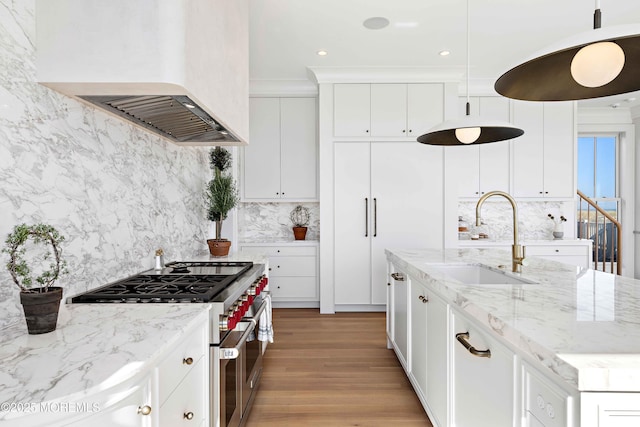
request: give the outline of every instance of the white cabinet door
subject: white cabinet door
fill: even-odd
[[[387,282],[385,248],[395,247],[412,248],[422,247],[441,248],[443,240],[442,222],[443,214],[441,201],[443,196],[442,181],[442,147],[427,146],[411,142],[375,143],[334,143],[335,211],[335,302],[339,304],[385,304]]]
[[[574,112],[573,103],[567,102],[544,103],[544,186],[545,196],[552,197],[575,198],[574,184],[574,148],[575,144],[574,119]]]
[[[334,136],[370,136],[370,84],[334,84]]]
[[[513,124],[524,130],[524,134],[513,141],[513,196],[518,197],[543,197],[543,191],[543,132],[543,105],[539,103],[520,101],[514,101],[513,107],[514,111]]]
[[[406,125],[407,99],[407,84],[371,84],[371,136],[383,136],[400,137],[407,136]]]
[[[479,187],[480,195],[492,191],[497,190],[509,192],[510,170],[510,145],[509,141],[494,142],[496,143],[483,144],[479,146]],[[510,117],[509,110],[509,102],[506,98],[498,97],[481,97],[479,100],[479,111],[483,119],[497,120],[508,122]]]
[[[281,113],[280,117],[281,123],[281,143],[280,147],[281,157],[280,162],[281,168],[281,198],[290,199],[317,199],[317,149],[316,138],[317,132],[316,121],[316,98],[281,98],[280,103]]]
[[[595,393],[583,392],[580,397],[581,403],[580,427],[637,427],[640,423],[640,393]]]
[[[410,314],[411,319],[410,326],[410,346],[411,350],[410,367],[410,376],[413,378],[418,390],[416,390],[421,400],[425,401],[427,394],[427,370],[428,362],[427,347],[428,334],[427,330],[428,326],[428,293],[425,287],[416,281],[411,279]]]
[[[443,194],[442,180],[443,174],[442,147],[429,146],[411,142],[400,143],[371,143],[371,231],[372,281],[371,304],[384,304],[386,297],[386,263],[385,248],[441,248],[443,244],[443,210],[442,206]]]
[[[427,307],[427,353],[426,357],[427,367],[427,373],[426,394],[430,411],[430,416],[435,425],[448,426],[448,408],[447,404],[449,396],[449,380],[448,376],[449,368],[449,307],[447,303],[432,292],[425,295],[428,300]]]
[[[452,311],[453,336],[451,337],[453,358],[452,375],[453,416],[452,425],[459,426],[490,427],[510,427],[514,425],[514,401],[517,394],[514,381],[514,373],[515,355],[509,351],[492,338],[480,331],[473,323],[468,321],[457,311]],[[459,342],[454,336],[459,333],[468,333],[467,341],[478,351],[490,351],[490,357],[481,357],[474,355]]]
[[[335,184],[334,203],[335,220],[334,229],[335,234],[334,269],[335,302],[339,304],[371,304],[371,261],[369,224],[370,220],[370,207],[372,203],[370,192],[370,143],[335,143],[334,148],[334,180]]]
[[[408,277],[405,273],[397,272],[398,276],[390,278],[393,295],[393,342],[396,354],[404,369],[408,372],[408,336],[409,294],[410,282]]]
[[[430,129],[444,120],[444,88],[443,84],[437,83],[423,83],[419,84],[407,84],[407,132],[408,136],[416,138],[424,134]]]
[[[280,198],[280,100],[276,98],[250,98],[250,145],[244,148],[244,197],[248,199],[273,198]]]

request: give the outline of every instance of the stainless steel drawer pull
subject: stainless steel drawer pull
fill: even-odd
[[[457,341],[461,343],[472,355],[479,357],[484,357],[491,358],[491,353],[489,349],[485,350],[478,350],[474,347],[468,342],[469,336],[469,332],[465,332],[456,334]]]
[[[405,277],[404,277],[403,273],[395,272],[397,273],[392,273],[391,276],[394,280],[399,281],[405,281]]]

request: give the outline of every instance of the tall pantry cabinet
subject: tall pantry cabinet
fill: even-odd
[[[419,144],[416,139],[424,130],[444,120],[445,111],[454,111],[458,86],[446,83],[414,83],[392,82],[334,83],[317,75],[319,84],[319,120],[320,220],[322,227],[320,238],[320,312],[383,310],[386,302],[387,282],[385,248],[443,248],[443,231],[444,167],[443,148]],[[445,100],[448,96],[454,102],[446,109]]]
[[[426,146],[415,142],[341,142],[334,145],[335,219],[334,231],[335,239],[335,303],[352,305],[385,304],[387,281],[384,248],[440,247],[442,240],[442,200],[443,196],[442,177],[443,171],[441,147]]]

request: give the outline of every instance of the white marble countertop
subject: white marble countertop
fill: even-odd
[[[250,246],[274,246],[281,245],[304,246],[315,246],[319,245],[319,240],[272,240],[274,239],[266,240],[259,240],[255,240],[245,241],[240,242],[239,245]]]
[[[510,252],[493,248],[485,249],[468,249],[439,250],[387,250],[387,255],[399,268],[427,285],[447,299],[449,303],[461,309],[502,338],[508,344],[538,363],[540,368],[549,370],[580,391],[640,391],[640,281],[593,270],[576,267],[532,257],[521,273],[511,273],[537,283],[520,285],[464,285],[457,281],[449,280],[441,273],[429,268],[429,264],[454,263],[482,264],[494,268],[511,265]]]
[[[61,304],[57,330],[43,335],[27,335],[26,325],[16,324],[0,331],[0,421],[26,415],[24,405],[33,405],[26,408],[37,409],[48,403],[79,403],[107,387],[144,374],[160,356],[177,343],[186,331],[194,326],[208,321],[209,304],[106,305],[100,304]]]

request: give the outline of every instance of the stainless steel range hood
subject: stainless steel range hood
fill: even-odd
[[[79,96],[84,99],[99,107],[106,109],[122,117],[170,139],[177,143],[235,142],[239,141],[233,134],[218,123],[206,112],[198,106],[187,96]]]
[[[248,63],[248,0],[36,0],[36,69],[38,82],[61,93],[81,99],[181,145],[246,145],[248,140],[249,88]]]

